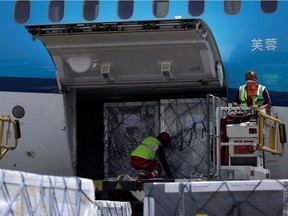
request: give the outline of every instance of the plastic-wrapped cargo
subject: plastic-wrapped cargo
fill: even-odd
[[[68,216],[75,215],[88,216],[96,215],[95,206],[94,204],[95,196],[93,181],[88,179],[75,177],[59,177],[55,176],[41,175],[30,173],[0,169],[0,215],[17,215],[15,216],[36,215],[42,216],[51,215]]]
[[[7,216],[28,216],[32,215],[43,216],[51,215],[56,216],[110,216],[115,215],[128,216],[132,216],[132,209],[129,202],[123,202],[100,200],[95,200],[95,190],[93,181],[89,179],[74,177],[65,177],[41,175],[30,173],[15,171],[0,169],[0,216],[4,215]]]
[[[217,215],[252,215],[257,216],[268,215],[288,215],[288,180],[251,180],[249,181],[213,181],[191,182],[157,183],[146,183],[144,186],[145,195],[144,204],[144,216],[150,216],[175,215],[210,215],[208,216]]]

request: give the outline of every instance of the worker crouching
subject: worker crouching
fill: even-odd
[[[157,137],[151,136],[145,138],[131,154],[131,165],[134,169],[138,170],[138,179],[147,179],[154,178],[160,176],[162,170],[162,166],[167,176],[171,177],[172,175],[170,171],[169,167],[166,161],[166,158],[164,148],[171,143],[171,139],[168,133],[162,131]],[[160,162],[159,164],[156,159],[158,155]]]

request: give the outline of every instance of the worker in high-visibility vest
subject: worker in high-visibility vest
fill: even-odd
[[[261,102],[267,111],[269,112],[272,106],[272,104],[269,93],[266,87],[262,85],[258,84],[258,77],[256,72],[252,70],[248,70],[245,74],[245,80],[248,81],[256,81],[257,83],[257,96],[261,96],[259,98],[263,98],[263,101]],[[253,104],[252,97],[247,96],[247,88],[246,84],[239,87],[239,88],[232,104],[233,107],[239,106],[242,107],[249,107]],[[256,96],[255,99],[257,99],[258,98]]]
[[[161,164],[167,176],[171,177],[172,175],[169,166],[166,161],[166,158],[164,148],[171,143],[171,139],[168,133],[162,131],[157,137],[151,136],[145,138],[131,154],[131,165],[134,169],[138,170],[138,179],[148,179],[158,177],[162,171]],[[157,156],[159,157],[160,163],[157,162],[156,157]]]

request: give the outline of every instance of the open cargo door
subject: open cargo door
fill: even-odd
[[[32,35],[42,41],[53,58],[62,89],[77,89],[92,93],[96,97],[116,97],[168,95],[197,96],[212,92],[216,94],[225,94],[225,87],[224,74],[220,56],[214,38],[206,24],[199,20],[176,20],[172,21],[142,22],[82,24],[31,26],[26,27]]]

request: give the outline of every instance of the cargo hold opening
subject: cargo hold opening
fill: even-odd
[[[56,66],[60,89],[63,94],[71,155],[78,176],[96,179],[100,179],[116,177],[120,173],[117,162],[129,170],[128,158],[132,148],[146,135],[154,135],[163,130],[169,131],[174,139],[175,148],[181,155],[191,144],[201,146],[198,142],[205,144],[203,136],[205,132],[205,100],[206,94],[213,94],[219,97],[226,97],[226,87],[224,70],[216,42],[209,28],[202,20],[175,20],[143,22],[109,23],[81,24],[41,26],[27,26],[28,31],[36,38],[42,41],[51,55]],[[204,165],[198,164],[192,172],[196,175],[203,173]],[[205,158],[196,154],[198,150],[193,150],[195,154],[189,154],[200,161]],[[179,175],[186,176],[189,165],[186,164]]]

